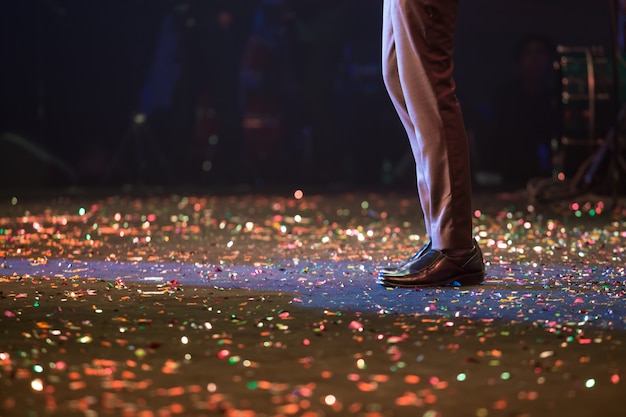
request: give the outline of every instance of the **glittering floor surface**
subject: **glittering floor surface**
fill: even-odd
[[[626,278],[625,274],[626,208],[594,196],[533,208],[522,196],[480,195],[475,198],[475,232],[485,256],[487,279],[481,286],[422,289],[386,289],[375,284],[376,268],[408,257],[426,240],[416,198],[411,193],[311,195],[294,191],[269,195],[195,195],[26,198],[6,198],[0,202],[0,416],[290,416],[557,416],[625,416],[623,401],[626,364]]]

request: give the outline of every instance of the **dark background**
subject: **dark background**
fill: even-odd
[[[0,188],[80,185],[85,186],[143,184],[211,186],[336,185],[367,187],[413,186],[414,174],[408,143],[385,92],[380,75],[381,0],[19,0],[0,2]],[[538,107],[510,92],[520,69],[515,55],[521,41],[530,36],[565,46],[611,46],[609,1],[596,0],[462,0],[458,26],[455,75],[469,133],[476,186],[517,188],[532,176],[549,176],[555,167],[536,151],[538,144],[545,145],[562,129],[561,115],[537,111]],[[541,105],[559,104],[560,92],[556,75]],[[540,135],[527,127],[544,126]],[[606,107],[606,116],[612,117],[613,107]]]

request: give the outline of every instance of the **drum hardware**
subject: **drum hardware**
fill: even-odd
[[[626,10],[618,8],[618,0],[610,0],[613,46],[613,56],[611,60],[606,57],[602,47],[574,47],[558,46],[557,51],[561,56],[558,65],[561,75],[562,135],[556,147],[560,147],[560,166],[556,167],[554,178],[530,180],[526,188],[531,202],[547,202],[571,197],[595,190],[610,194],[612,198],[611,206],[616,206],[618,192],[623,191],[626,180],[626,162],[623,156],[623,133],[626,129],[626,105],[619,105],[621,98],[619,64],[623,62],[620,47],[624,42],[619,39],[618,22],[626,18]],[[566,148],[577,149],[581,159],[575,160],[573,164],[577,169],[570,174],[565,159],[567,155]],[[586,77],[572,77],[567,71],[584,68]],[[616,113],[615,109],[620,109],[614,117],[603,120],[601,116]],[[604,136],[598,136],[604,130]]]

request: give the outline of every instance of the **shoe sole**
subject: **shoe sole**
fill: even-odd
[[[448,286],[457,282],[461,286],[468,286],[477,285],[483,282],[485,278],[484,272],[477,272],[459,276],[447,281],[437,283],[415,284],[404,284],[391,281],[387,281],[383,278],[378,278],[376,283],[385,287],[406,288],[433,287],[444,286]]]

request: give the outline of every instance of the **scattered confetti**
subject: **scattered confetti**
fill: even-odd
[[[466,415],[485,416],[511,415],[524,416],[589,415],[599,408],[604,416],[623,416],[620,401],[605,401],[622,395],[626,353],[625,209],[591,197],[543,208],[493,197],[475,201],[474,232],[486,258],[487,281],[481,286],[386,290],[375,285],[376,269],[408,258],[426,239],[415,199],[397,195],[318,196],[298,189],[283,196],[180,196],[134,198],[117,196],[96,200],[61,198],[44,203],[16,197],[3,204],[0,219],[0,328],[0,415],[83,415],[174,416],[178,415],[285,416],[355,415],[365,417],[407,415],[430,417]]]

